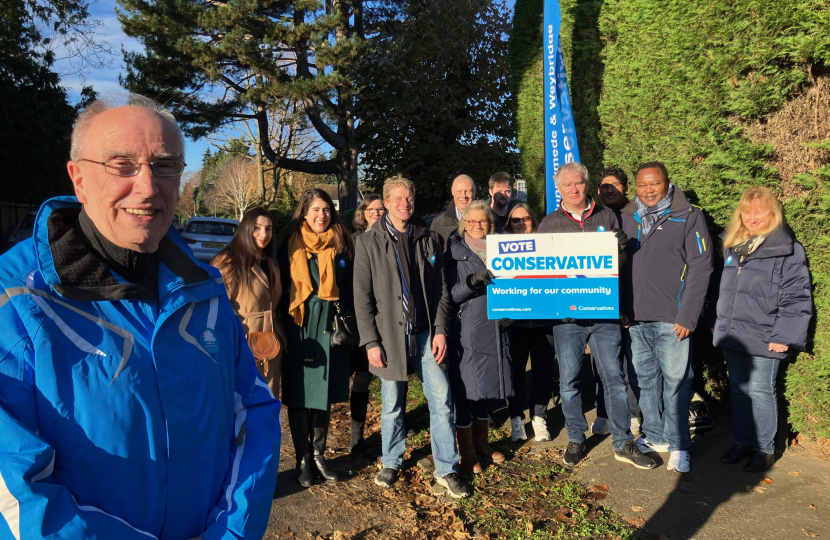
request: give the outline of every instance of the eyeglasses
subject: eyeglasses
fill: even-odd
[[[385,208],[380,207],[382,208],[368,208],[364,211],[370,213],[375,213],[378,215],[384,215],[386,212]]]
[[[467,227],[471,227],[484,228],[489,225],[489,219],[486,219],[482,220],[466,220]]]
[[[511,223],[512,224],[517,225],[523,222],[526,223],[530,223],[533,219],[529,216],[525,216],[523,217],[514,217],[510,219]]]
[[[93,163],[104,166],[105,171],[110,174],[121,177],[130,177],[135,175],[139,172],[141,165],[145,164],[149,165],[154,175],[161,177],[172,177],[179,176],[183,173],[186,163],[182,161],[164,160],[145,162],[122,158],[112,158],[102,162],[82,158],[75,161],[84,161]]]

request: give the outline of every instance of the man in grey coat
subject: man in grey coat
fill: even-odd
[[[452,232],[458,229],[458,225],[461,213],[467,206],[471,202],[475,199],[477,189],[472,178],[465,173],[456,177],[453,181],[451,188],[453,199],[449,204],[446,211],[436,216],[432,221],[430,229],[438,233],[443,251],[446,249],[448,239]]]
[[[447,350],[446,337],[450,300],[444,276],[442,249],[438,234],[426,228],[425,222],[414,215],[414,184],[406,178],[395,176],[386,180],[383,191],[384,203],[387,214],[356,239],[354,270],[355,310],[362,347],[366,347],[371,372],[381,378],[382,408],[381,424],[383,469],[375,478],[376,485],[392,487],[402,463],[405,446],[403,416],[407,365],[411,365],[422,381],[430,412],[431,445],[436,469],[435,478],[455,499],[471,495],[470,487],[459,476],[452,398],[444,362]]]

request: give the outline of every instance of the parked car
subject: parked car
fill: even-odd
[[[18,243],[31,237],[32,237],[37,211],[31,211],[12,229],[7,240],[7,247],[10,248]]]
[[[210,217],[195,217],[190,219],[185,223],[184,230],[181,234],[183,238],[189,245],[195,256],[199,261],[208,262],[231,240],[238,227],[238,221],[233,219]]]

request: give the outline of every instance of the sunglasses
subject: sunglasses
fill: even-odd
[[[530,216],[526,216],[524,217],[514,217],[510,219],[511,224],[517,225],[523,223],[529,223],[533,220]]]

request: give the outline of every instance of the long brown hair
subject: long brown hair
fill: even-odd
[[[281,244],[289,241],[298,231],[304,222],[313,200],[318,199],[322,200],[327,203],[331,212],[331,221],[328,228],[333,230],[335,234],[335,245],[337,253],[345,253],[349,259],[353,259],[354,255],[354,243],[351,235],[343,224],[338,212],[334,207],[333,201],[326,191],[318,188],[314,188],[305,191],[301,196],[291,220],[285,230],[281,240]]]
[[[782,206],[773,192],[768,187],[751,187],[743,194],[739,202],[724,236],[724,249],[742,244],[754,236],[767,234],[783,224],[784,220]],[[762,205],[772,213],[767,227],[756,234],[752,234],[743,223],[742,214],[750,208],[752,201],[758,199]]]
[[[222,269],[227,289],[230,297],[234,298],[240,287],[251,290],[253,286],[253,266],[258,264],[263,255],[271,254],[274,241],[273,236],[267,245],[260,251],[253,237],[254,227],[259,217],[267,217],[273,225],[273,220],[268,211],[261,207],[255,207],[245,213],[232,239],[211,261],[211,265]]]
[[[519,202],[514,205],[508,214],[504,231],[508,233],[513,233],[511,220],[515,211],[518,209],[522,209],[526,210],[531,219],[531,233],[536,233],[538,229],[538,222],[530,206],[524,202]]]

